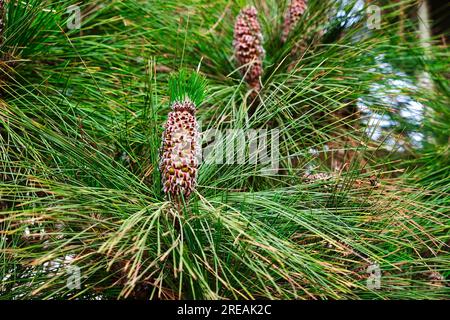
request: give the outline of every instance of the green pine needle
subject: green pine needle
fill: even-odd
[[[189,72],[185,70],[182,70],[178,72],[171,74],[169,80],[170,102],[172,103],[176,101],[180,101],[181,102],[187,99],[191,100],[197,107],[203,102],[205,95],[206,85],[207,83],[205,77],[197,73],[193,72]]]

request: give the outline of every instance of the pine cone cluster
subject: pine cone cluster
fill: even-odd
[[[302,16],[305,11],[307,7],[307,0],[291,0],[286,13],[285,16],[283,31],[282,36],[282,42],[286,41],[288,37],[290,32],[294,29],[301,16]]]
[[[265,53],[262,45],[263,39],[259,22],[257,18],[257,11],[255,7],[252,6],[242,9],[236,19],[234,30],[234,39],[233,44],[235,52],[235,57],[241,69],[241,71],[250,87],[258,92],[260,89],[260,80],[263,70],[262,65]]]
[[[179,198],[181,195],[186,200],[195,188],[198,163],[198,153],[200,149],[200,142],[198,126],[195,115],[196,109],[195,104],[187,98],[183,102],[175,101],[172,105],[173,111],[168,114],[168,119],[166,123],[162,141],[162,153],[160,163],[160,171],[162,176],[163,192],[174,198]]]

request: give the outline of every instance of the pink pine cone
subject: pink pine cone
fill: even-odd
[[[189,100],[182,102],[174,102],[172,106],[173,111],[168,114],[168,118],[163,135],[162,153],[160,163],[160,171],[162,175],[163,191],[173,197],[178,197],[182,195],[187,199],[193,191],[196,185],[198,162],[197,156],[200,148],[200,143],[198,125],[195,115],[196,109],[194,103]]]
[[[5,13],[4,0],[0,0],[0,44],[3,40],[4,25]]]
[[[241,10],[236,19],[234,30],[234,39],[233,44],[235,52],[235,57],[243,75],[245,75],[245,79],[251,88],[259,91],[260,87],[260,78],[263,72],[262,64],[263,62],[265,52],[262,46],[263,38],[260,25],[257,16],[257,11],[254,6],[250,6]]]
[[[282,36],[282,42],[286,41],[288,37],[290,32],[294,29],[301,16],[302,16],[305,11],[307,7],[307,0],[291,0],[286,13],[285,16],[283,31]]]

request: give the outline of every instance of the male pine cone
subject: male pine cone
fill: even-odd
[[[4,43],[3,42],[4,30],[4,20],[6,15],[5,12],[5,5],[4,0],[0,0],[0,44]]]
[[[291,1],[286,12],[284,19],[284,23],[282,37],[282,42],[286,42],[287,39],[290,33],[295,27],[301,16],[302,16],[306,9],[307,5],[307,0],[291,0]]]
[[[162,175],[163,191],[174,199],[178,199],[183,196],[186,201],[195,188],[196,182],[198,164],[198,160],[197,156],[200,148],[200,143],[198,125],[195,115],[196,109],[195,104],[187,98],[183,101],[177,101],[173,102],[172,107],[173,111],[168,114],[168,119],[166,123],[162,141],[162,153],[160,161],[160,171]]]
[[[257,18],[257,11],[255,7],[252,6],[242,9],[236,19],[234,30],[234,39],[233,44],[235,53],[235,57],[241,69],[241,71],[250,87],[256,91],[260,91],[260,80],[263,70],[262,65],[265,53],[262,44],[263,38],[260,25]]]

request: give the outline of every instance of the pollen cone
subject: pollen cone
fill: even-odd
[[[186,202],[196,186],[197,172],[199,163],[198,159],[201,147],[198,124],[196,118],[196,104],[200,103],[203,97],[204,87],[204,80],[197,74],[188,75],[183,72],[172,77],[170,85],[172,102],[171,103],[172,111],[169,113],[162,139],[162,147],[160,161],[160,170],[162,178],[163,192],[171,198],[177,200],[183,197]]]
[[[241,72],[245,77],[246,81],[253,90],[260,91],[260,80],[263,70],[262,65],[265,53],[262,46],[263,38],[260,25],[257,18],[257,10],[252,6],[242,9],[236,19],[234,30],[234,39],[233,44],[235,53],[235,57],[241,70]]]
[[[290,33],[295,27],[301,16],[302,16],[306,9],[307,5],[307,0],[291,0],[285,15],[283,30],[282,37],[282,42],[286,42],[287,39]]]

